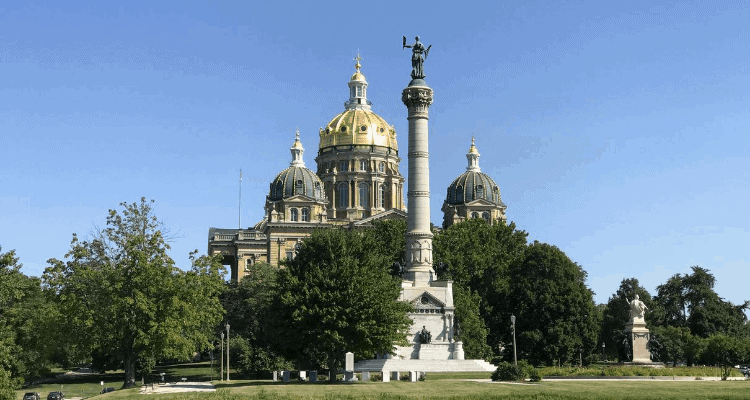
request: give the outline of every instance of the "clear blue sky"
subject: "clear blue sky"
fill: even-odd
[[[556,245],[586,269],[597,302],[606,302],[624,278],[635,277],[652,293],[673,274],[689,272],[693,264],[709,269],[717,278],[717,293],[736,304],[750,298],[750,205],[750,139],[750,2],[721,0],[709,2],[569,1],[459,3],[405,2],[251,2],[245,1],[11,2],[0,13],[0,243],[5,251],[16,249],[27,275],[41,275],[49,257],[63,258],[73,232],[84,236],[105,222],[107,210],[144,197],[156,200],[156,213],[177,236],[171,254],[181,268],[189,266],[189,250],[206,251],[208,227],[236,228],[238,224],[238,170],[244,169],[242,223],[247,228],[261,219],[269,181],[289,164],[295,129],[300,128],[307,166],[313,168],[319,129],[344,108],[355,56],[359,50],[374,110],[396,127],[402,154],[406,154],[407,120],[399,95],[410,79],[410,52],[401,48],[401,35],[433,45],[425,66],[427,81],[436,92],[430,122],[432,221],[439,225],[446,187],[463,171],[472,134],[482,155],[479,165],[499,183],[509,218],[534,239]]]

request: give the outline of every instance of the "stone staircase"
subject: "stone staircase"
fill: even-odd
[[[483,360],[429,360],[407,359],[369,359],[357,362],[354,366],[354,370],[359,372],[364,371],[413,371],[436,372],[494,372],[497,367],[490,363]]]

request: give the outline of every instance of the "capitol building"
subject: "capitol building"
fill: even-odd
[[[318,228],[364,229],[371,225],[373,221],[388,219],[407,219],[403,176],[399,167],[401,161],[395,128],[372,110],[373,105],[367,98],[368,84],[362,72],[359,56],[355,65],[356,70],[348,82],[349,99],[344,103],[344,110],[320,129],[318,150],[313,171],[304,162],[304,148],[297,131],[291,149],[291,164],[270,180],[263,219],[249,229],[210,228],[208,238],[208,254],[223,254],[223,264],[230,266],[232,280],[241,280],[250,265],[256,262],[265,262],[278,267],[283,260],[294,257],[298,244]],[[443,228],[470,218],[482,218],[491,223],[505,222],[506,207],[501,198],[499,187],[493,179],[481,171],[479,164],[480,155],[472,139],[467,155],[468,167],[449,185],[443,205]]]

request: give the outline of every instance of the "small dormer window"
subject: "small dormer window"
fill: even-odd
[[[385,164],[384,162],[380,162],[379,165],[379,172],[384,173],[385,171]]]
[[[290,208],[290,220],[294,222],[298,221],[298,211],[296,208],[292,208],[291,210]]]
[[[360,163],[360,171],[366,171],[367,169],[367,161],[365,160],[361,160]]]
[[[477,194],[477,198],[481,198],[484,196],[484,192],[483,187],[482,185],[477,185],[476,190]]]
[[[339,167],[339,169],[341,172],[348,171],[348,161],[341,161]]]
[[[310,218],[309,217],[309,209],[307,208],[303,208],[301,214],[303,223],[304,222],[309,222]]]
[[[490,223],[490,213],[486,211],[482,213],[482,218],[488,223]]]
[[[479,218],[479,214],[476,212],[472,212],[471,214],[471,218],[474,219]]]

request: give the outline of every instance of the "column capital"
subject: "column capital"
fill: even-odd
[[[402,102],[408,107],[408,118],[428,118],[428,107],[433,103],[433,91],[431,88],[424,86],[417,86],[415,87],[408,87],[403,90],[402,95]]]

